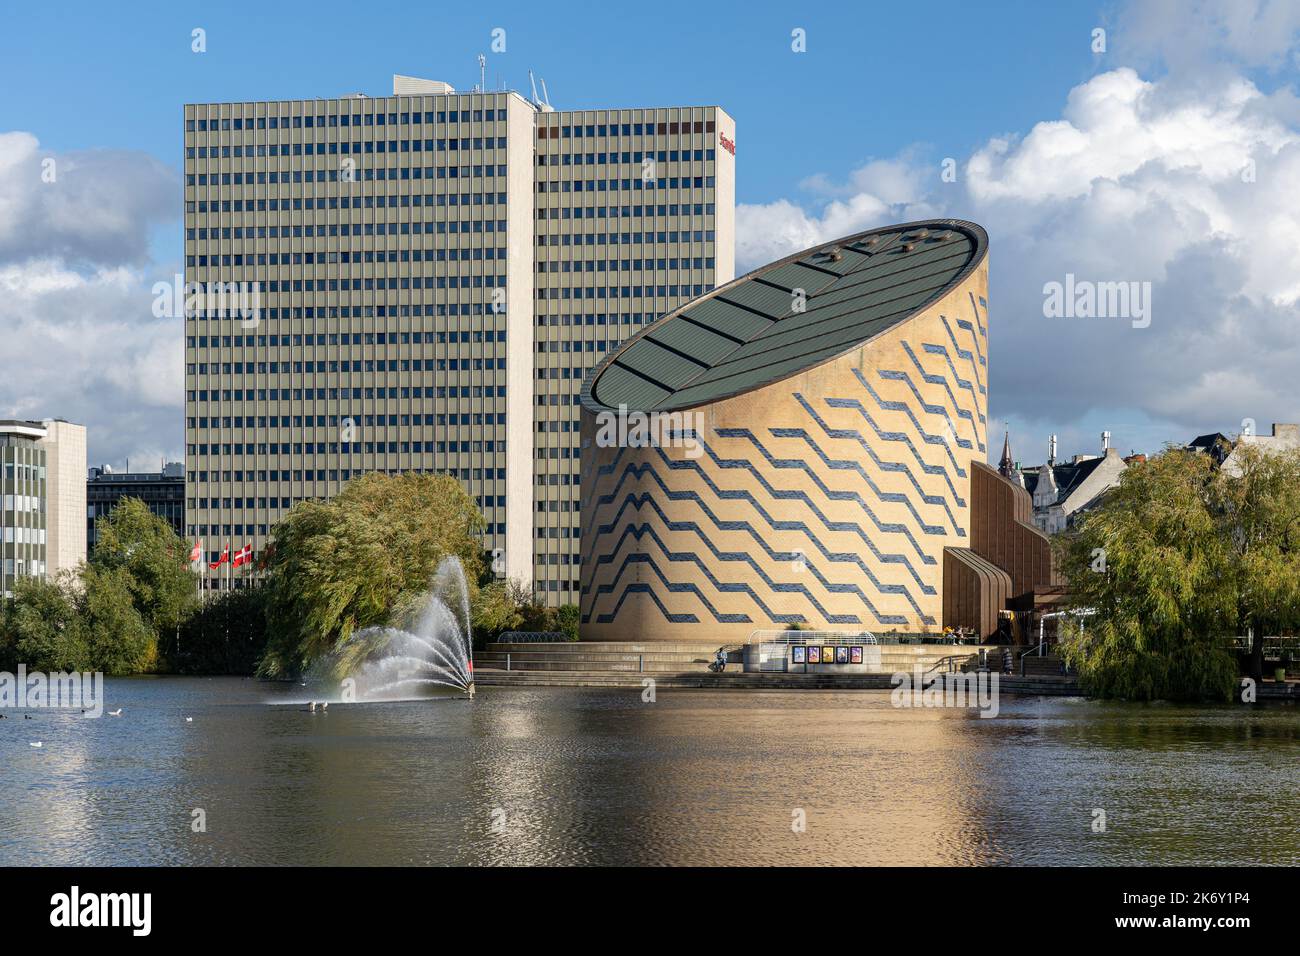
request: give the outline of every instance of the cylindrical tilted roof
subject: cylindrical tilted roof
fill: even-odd
[[[917,313],[955,287],[977,267],[987,252],[988,236],[980,225],[962,220],[929,220],[875,229],[814,247],[763,267],[686,304],[642,330],[601,361],[584,383],[581,404],[593,412],[625,406],[630,410],[651,411],[687,408],[737,395],[779,381],[844,354]]]

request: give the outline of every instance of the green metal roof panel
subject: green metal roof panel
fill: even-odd
[[[607,408],[616,408],[624,404],[632,409],[644,409],[654,407],[668,400],[674,394],[671,390],[654,384],[620,366],[616,366],[621,373],[605,377],[601,382],[597,391],[598,401]]]
[[[717,377],[707,382],[694,383],[674,394],[673,407],[697,404],[702,401],[712,400],[712,394],[722,390],[729,394],[742,393],[799,372],[843,351],[842,346],[830,345],[815,348],[805,354],[791,357],[776,363],[764,364],[757,368],[735,369],[729,373],[719,373]]]
[[[774,320],[778,319],[791,312],[794,296],[790,291],[764,284],[760,281],[755,281],[734,288],[718,298],[724,301],[733,303],[767,316]]]
[[[708,365],[713,365],[721,361],[730,353],[739,347],[738,343],[731,339],[722,336],[702,326],[684,320],[663,324],[649,339],[663,344],[671,348],[699,359]]]
[[[873,303],[865,308],[860,304],[865,298],[855,297],[812,310],[806,316],[806,321],[796,324],[780,323],[767,333],[747,343],[730,356],[729,360],[772,349],[783,343],[802,341],[887,316],[893,317],[912,312],[930,298],[933,288],[933,276],[915,276],[911,281],[879,290],[868,298]]]
[[[680,408],[717,400],[767,385],[846,353],[920,311],[960,283],[979,265],[987,252],[987,234],[977,224],[954,220],[935,220],[873,230],[807,250],[760,269],[688,303],[648,327],[612,353],[593,371],[583,386],[582,402],[593,411],[622,404],[641,410]],[[794,312],[793,288],[805,290],[804,308]]]
[[[709,368],[707,364],[686,357],[658,343],[652,338],[646,337],[634,342],[619,358],[619,364],[635,371],[647,378],[670,389],[678,389]]]
[[[834,273],[839,276],[844,276],[862,267],[869,257],[860,252],[854,251],[850,246],[834,244],[826,250],[804,258],[801,262]]]
[[[739,345],[771,327],[773,321],[720,299],[706,299],[680,314],[694,322],[718,333],[735,339]]]
[[[763,273],[762,280],[787,290],[802,288],[808,296],[815,294],[836,281],[836,276],[827,273],[800,262],[795,262],[775,267]]]

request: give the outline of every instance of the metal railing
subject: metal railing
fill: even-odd
[[[575,658],[568,654],[552,656],[557,661],[602,665],[635,665],[636,672],[646,672],[647,656],[652,658],[650,663],[666,670],[689,670],[714,663],[715,656],[692,656],[689,660],[673,661],[654,660],[654,652],[616,652],[596,653],[580,651],[581,657]],[[503,665],[506,671],[512,671],[517,656],[523,668],[529,670],[528,664],[545,663],[537,660],[536,654],[545,654],[544,650],[533,651],[516,649],[515,651],[500,651],[480,652],[480,662],[475,666],[482,670],[493,669]],[[566,647],[575,647],[574,643],[565,641]],[[626,671],[634,670],[631,666],[619,669]],[[740,645],[731,645],[733,650]],[[728,659],[732,662],[729,650]]]
[[[927,645],[979,644],[980,640],[975,633],[891,632],[755,629],[749,636],[748,643],[818,643],[831,646],[846,645],[901,645],[916,644]]]
[[[854,632],[840,631],[755,629],[749,636],[748,644],[807,644],[811,643],[834,646],[861,645],[875,645],[882,642],[872,632],[866,631]]]
[[[1036,654],[1039,658],[1046,656],[1047,641],[1041,639],[1038,643],[1022,653],[1018,655],[1020,677],[1026,676],[1026,670],[1024,661],[1025,657]]]
[[[981,655],[977,653],[972,654],[948,655],[934,662],[923,674],[927,675],[944,667],[943,673],[959,673],[965,665],[980,661]]]
[[[573,643],[564,632],[507,631],[502,633],[491,642],[493,643]]]
[[[1266,656],[1275,656],[1283,652],[1290,652],[1300,656],[1300,636],[1285,635],[1281,636],[1271,636],[1265,635],[1262,640]],[[1249,651],[1253,649],[1253,640],[1250,636],[1236,635],[1223,639],[1234,651]]]

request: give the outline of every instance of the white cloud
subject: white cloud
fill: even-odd
[[[1251,417],[1260,422],[1300,420],[1300,401],[1288,384],[1300,378],[1300,209],[1293,196],[1300,179],[1300,111],[1289,93],[1266,94],[1242,75],[1225,76],[1211,89],[1172,73],[1146,80],[1131,68],[1115,68],[1072,89],[1059,117],[1039,123],[1022,135],[994,135],[965,160],[956,184],[942,183],[937,159],[927,164],[910,151],[897,157],[911,172],[892,171],[892,182],[926,182],[925,190],[885,190],[885,178],[811,212],[787,200],[737,209],[738,261],[746,268],[858,229],[932,215],[974,219],[990,231],[992,413],[1066,434],[1092,411],[1104,408],[1172,424],[1177,441]],[[1069,274],[1098,281],[1151,281],[1154,314],[1149,328],[1137,329],[1124,319],[1044,319],[1043,284]],[[1277,46],[1233,19],[1234,50],[1255,62],[1277,60]],[[872,177],[850,174],[847,183],[868,184]],[[822,176],[811,183],[824,189],[830,180]]]
[[[1129,58],[1158,60],[1174,72],[1200,73],[1224,58],[1243,66],[1276,69],[1294,60],[1294,47],[1300,35],[1300,6],[1292,0],[1144,0],[1126,5],[1112,34],[1117,52]]]
[[[44,150],[31,133],[0,133],[0,329],[4,373],[0,380],[0,417],[62,417],[87,425],[90,462],[121,463],[126,457],[152,465],[161,457],[175,458],[181,453],[183,380],[182,333],[179,319],[159,320],[153,316],[151,286],[160,272],[168,282],[174,269],[163,269],[149,261],[149,233],[157,223],[176,217],[176,175],[143,154],[101,151],[60,155]],[[54,182],[42,179],[46,159],[53,159]]]
[[[148,154],[100,149],[60,154],[42,148],[36,137],[24,131],[0,132],[0,263],[53,256],[94,266],[145,262],[148,257],[148,233],[153,223],[175,218],[179,186],[175,174]]]

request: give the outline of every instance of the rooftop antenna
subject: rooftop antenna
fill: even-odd
[[[480,82],[477,92],[486,92],[485,81],[485,66],[486,60],[484,54],[480,53],[477,57],[477,60],[480,67]]]

